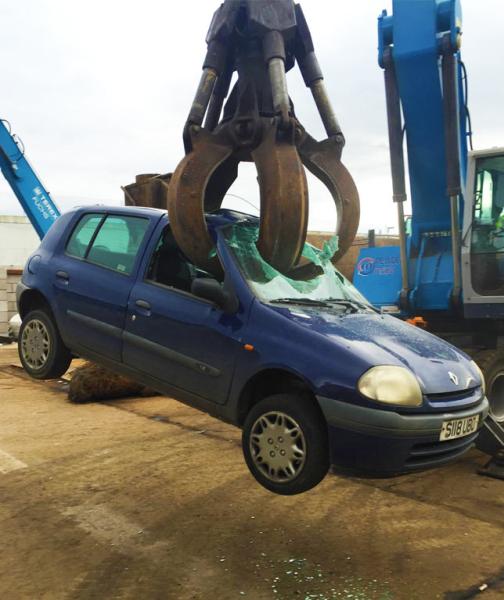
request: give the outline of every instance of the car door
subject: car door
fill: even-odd
[[[64,250],[54,261],[54,275],[55,300],[62,321],[60,325],[62,336],[72,349],[80,349],[84,353],[87,348],[94,353],[119,362],[122,355],[122,330],[124,326],[128,300],[135,278],[139,252],[150,225],[149,218],[105,213],[86,213],[81,218],[74,229]]]
[[[170,385],[196,396],[222,404],[226,401],[238,353],[243,347],[242,338],[245,327],[245,317],[244,313],[227,314],[209,302],[191,295],[187,290],[177,289],[149,278],[149,261],[145,261],[145,279],[140,275],[131,292],[124,335],[123,358],[124,363]],[[173,269],[175,283],[181,280],[181,269]],[[153,254],[158,244],[155,239],[147,258]]]

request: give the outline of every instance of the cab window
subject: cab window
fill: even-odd
[[[94,264],[108,268],[127,275],[131,274],[134,266],[138,250],[143,240],[150,221],[144,218],[114,215],[109,215],[102,224],[86,256],[86,260]]]
[[[103,219],[103,214],[86,214],[80,219],[69,240],[66,249],[66,253],[77,258],[84,258],[86,254],[89,244],[96,230]]]
[[[501,295],[504,287],[504,155],[477,159],[476,170],[471,248],[471,267],[473,287],[480,295]]]

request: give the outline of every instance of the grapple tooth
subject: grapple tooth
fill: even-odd
[[[278,270],[287,274],[298,262],[306,239],[308,220],[308,190],[305,172],[295,145],[287,140],[279,139],[276,125],[272,125],[265,134],[262,142],[251,154],[257,168],[261,199],[260,222],[260,230],[258,242],[258,248],[263,258]]]
[[[329,138],[319,142],[306,133],[298,145],[300,156],[303,164],[319,179],[324,183],[329,190],[334,200],[338,219],[336,232],[339,237],[339,247],[333,259],[335,263],[347,252],[354,240],[358,230],[360,215],[360,206],[359,195],[354,181],[347,169],[340,160],[341,150],[338,141],[333,138]]]
[[[168,209],[171,227],[176,240],[182,251],[194,264],[215,274],[219,275],[221,270],[218,260],[210,257],[214,243],[208,231],[205,219],[205,201],[207,185],[212,175],[232,154],[232,147],[225,143],[219,143],[219,139],[201,128],[193,140],[193,150],[180,162],[171,179],[168,191]],[[228,187],[232,184],[233,176],[225,177]],[[213,209],[219,203],[212,199]],[[221,189],[222,198],[228,189]],[[234,163],[230,162],[230,169],[235,169]]]
[[[265,129],[262,143],[250,154],[256,164],[261,195],[260,228],[258,248],[263,258],[281,272],[288,272],[298,263],[306,237],[308,218],[308,190],[305,172],[293,140],[283,132],[279,133],[274,123]],[[205,210],[216,210],[236,177],[238,160],[234,154],[233,148],[224,135],[213,134],[201,128],[192,140],[192,151],[180,162],[171,179],[168,191],[168,207],[173,233],[182,251],[194,264],[215,274],[220,274],[220,266],[216,258],[209,258],[215,244],[208,232],[205,217]]]

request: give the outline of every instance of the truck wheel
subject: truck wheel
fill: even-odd
[[[72,359],[71,354],[64,344],[53,320],[45,310],[33,310],[24,317],[20,330],[18,346],[19,356],[23,367],[30,376],[36,379],[54,379],[59,377],[67,371]]]
[[[486,394],[488,398],[490,406],[490,414],[497,423],[504,427],[504,352],[496,350],[485,350],[474,355],[474,359],[483,372],[486,383]],[[491,433],[484,427],[479,436],[476,444],[479,449],[489,454],[493,455],[502,447]]]
[[[278,394],[267,397],[253,406],[246,418],[243,430],[242,445],[244,456],[249,469],[257,481],[268,490],[281,495],[292,495],[304,492],[316,486],[326,475],[330,465],[327,425],[318,405],[309,398],[294,394]]]

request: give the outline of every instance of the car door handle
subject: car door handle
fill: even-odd
[[[135,303],[136,306],[145,310],[150,311],[151,309],[151,305],[147,301],[141,300],[137,300]]]
[[[70,278],[68,273],[60,270],[56,272],[56,277],[59,279],[66,280],[64,281],[69,281]]]

